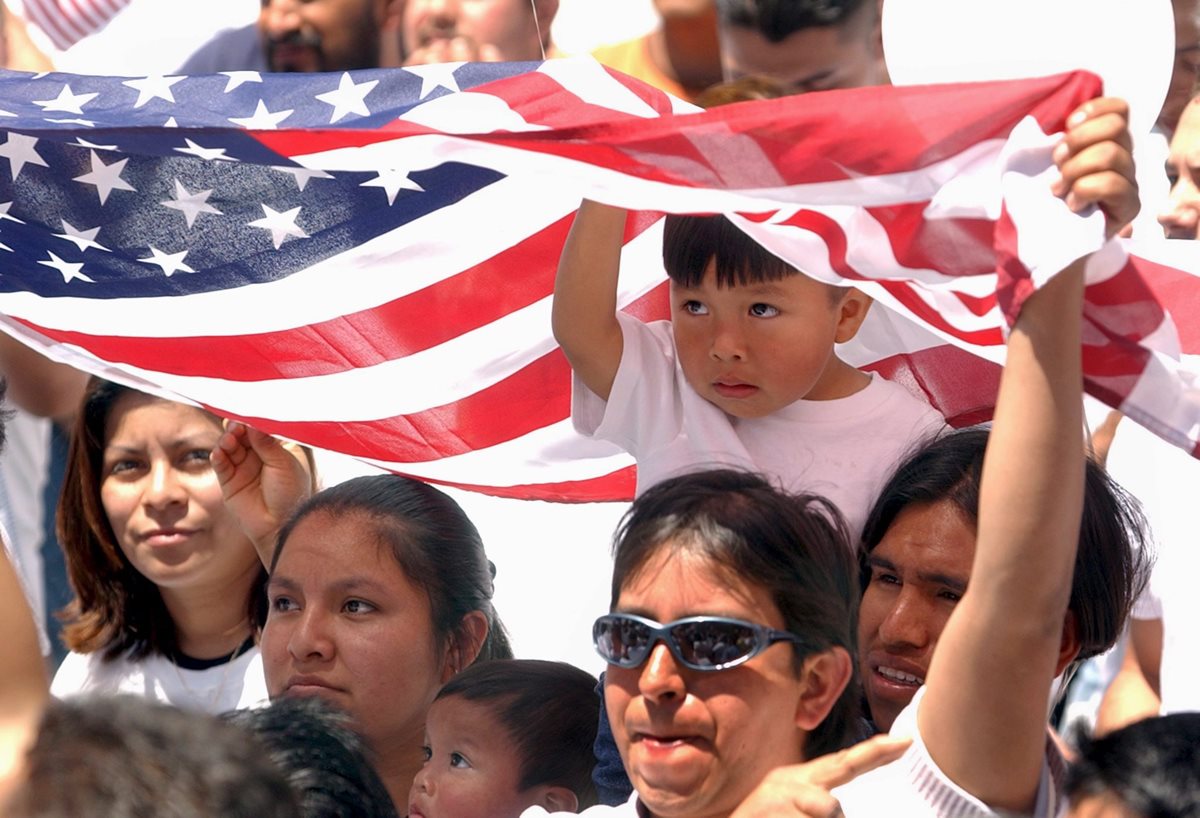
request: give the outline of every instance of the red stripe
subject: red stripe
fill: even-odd
[[[1172,315],[1178,329],[1182,351],[1186,354],[1200,355],[1200,278],[1184,271],[1137,256],[1131,256],[1131,263],[1147,286]]]
[[[1003,336],[998,327],[967,331],[953,324],[932,308],[918,295],[914,286],[908,282],[877,279],[862,273],[848,263],[846,255],[848,245],[846,235],[839,224],[824,214],[809,210],[800,210],[780,224],[796,227],[813,233],[821,238],[828,249],[830,266],[839,275],[849,280],[874,281],[884,288],[913,314],[926,323],[966,342],[978,345],[1003,345]]]
[[[915,395],[922,396],[943,415],[951,426],[962,428],[991,419],[1002,367],[949,344],[890,356],[862,367],[863,371],[872,371],[905,387]]]

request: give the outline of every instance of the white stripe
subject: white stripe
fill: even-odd
[[[432,479],[476,485],[515,486],[534,483],[575,481],[599,477],[633,464],[632,458],[611,444],[582,437],[574,431],[568,419],[536,430],[516,439],[490,447],[434,461],[412,463],[372,460],[366,461],[375,465]]]

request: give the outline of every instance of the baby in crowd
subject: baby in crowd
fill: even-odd
[[[425,764],[414,779],[409,798],[408,818],[516,818],[530,806],[540,806],[549,812],[577,812],[598,803],[591,775],[600,701],[595,692],[596,678],[566,663],[536,660],[494,660],[473,665],[450,679],[441,689],[429,711],[425,729]]]
[[[646,323],[617,310],[617,283],[626,212],[584,200],[572,227],[558,267],[553,303],[553,330],[573,369],[572,419],[580,433],[615,443],[637,458],[639,494],[663,479],[696,469],[724,466],[762,472],[790,491],[818,493],[832,500],[848,519],[852,541],[857,539],[869,507],[887,475],[906,452],[946,427],[940,413],[899,385],[852,367],[838,356],[834,346],[854,338],[867,314],[872,300],[857,289],[826,284],[803,274],[760,246],[724,216],[666,216],[662,253],[670,284],[670,321]]]

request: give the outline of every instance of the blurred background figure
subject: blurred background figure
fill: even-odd
[[[660,22],[652,31],[633,39],[595,49],[592,54],[602,64],[644,81],[660,89],[692,102],[701,91],[722,80],[715,0],[652,0]]]
[[[406,65],[461,61],[532,61],[555,55],[551,40],[551,29],[560,0],[403,0],[402,25],[402,43]]]
[[[1172,0],[1175,23],[1175,61],[1166,98],[1158,119],[1159,125],[1168,135],[1175,130],[1184,109],[1195,94],[1197,81],[1200,76],[1200,3],[1196,0]]]
[[[791,93],[888,84],[888,77],[883,60],[880,0],[717,0],[720,46],[725,80],[748,75],[762,75],[782,83]]]
[[[381,67],[382,33],[389,6],[388,0],[262,0],[256,22],[221,32],[185,61],[180,69],[181,73],[209,73],[221,71],[246,70],[291,72],[341,71]]]

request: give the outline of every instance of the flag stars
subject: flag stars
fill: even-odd
[[[284,212],[279,212],[262,203],[262,208],[265,214],[263,218],[248,223],[248,226],[269,230],[272,235],[272,239],[275,249],[279,249],[282,244],[288,237],[303,238],[309,238],[308,234],[296,225],[296,219],[301,209],[299,206]]]
[[[78,263],[68,262],[62,259],[52,252],[48,252],[49,259],[39,261],[38,264],[50,267],[58,271],[63,277],[64,283],[69,283],[73,280],[78,279],[90,283],[94,283],[92,279],[82,273],[83,262]]]
[[[12,179],[15,180],[20,174],[26,164],[48,167],[47,163],[37,152],[35,147],[39,139],[11,131],[6,142],[0,146],[0,156],[9,160]]]
[[[195,273],[195,270],[182,261],[189,251],[185,250],[172,254],[165,253],[152,246],[148,246],[151,256],[139,259],[142,263],[158,265],[166,277],[170,277],[176,272]]]
[[[389,206],[393,204],[398,193],[401,189],[423,192],[424,188],[410,178],[406,172],[393,169],[385,169],[380,171],[375,179],[369,180],[360,184],[360,187],[378,187],[383,189],[387,194]]]
[[[133,107],[137,109],[142,107],[153,99],[160,99],[173,104],[175,103],[171,87],[185,78],[181,76],[163,76],[162,75],[126,80],[122,84],[138,91],[138,97]]]
[[[198,191],[190,194],[177,178],[174,182],[176,195],[174,199],[162,201],[161,205],[183,212],[188,228],[192,227],[200,213],[206,213],[223,216],[222,212],[207,202],[209,196],[213,193],[213,189]]]
[[[295,179],[300,191],[304,191],[308,182],[313,178],[328,179],[334,178],[332,175],[322,170],[306,168],[299,166],[272,166],[272,169],[281,172],[291,174]]]
[[[91,155],[92,172],[76,177],[74,181],[95,186],[102,206],[112,191],[117,189],[135,192],[135,188],[122,179],[120,175],[129,159],[121,159],[107,166],[101,159],[96,152],[92,150]]]
[[[83,113],[82,107],[97,97],[98,93],[73,94],[69,84],[65,84],[56,98],[49,100],[35,100],[34,104],[41,106],[45,112],[60,111],[79,115]]]
[[[228,81],[224,90],[226,94],[230,93],[245,83],[262,83],[263,81],[259,72],[255,71],[227,71],[221,73],[228,77]]]
[[[64,219],[61,220],[64,232],[53,234],[57,237],[74,243],[80,252],[92,248],[109,253],[107,248],[95,241],[101,227],[85,230],[79,230]]]
[[[378,84],[378,79],[356,84],[348,72],[344,72],[341,77],[338,88],[332,91],[316,95],[317,100],[333,106],[330,123],[335,123],[348,114],[353,114],[361,116],[369,116],[371,112],[365,103],[365,98]]]
[[[182,153],[192,155],[207,161],[219,160],[230,161],[235,161],[232,157],[226,156],[224,148],[207,148],[202,146],[187,138],[185,138],[186,147],[180,148],[178,147],[173,150]]]
[[[229,118],[229,121],[248,130],[274,130],[278,128],[280,123],[291,115],[295,109],[289,109],[272,112],[268,109],[263,100],[259,99],[254,114],[248,117]]]
[[[452,92],[459,92],[460,89],[454,76],[454,72],[465,63],[461,62],[448,62],[409,66],[402,69],[421,78],[422,84],[418,98],[423,99],[439,87],[444,88]]]
[[[9,214],[13,201],[0,203],[0,221],[7,220],[20,224],[26,224],[23,220]]]
[[[115,145],[106,145],[93,143],[81,137],[77,137],[74,143],[68,143],[86,149],[109,151],[116,151],[119,147]]]

